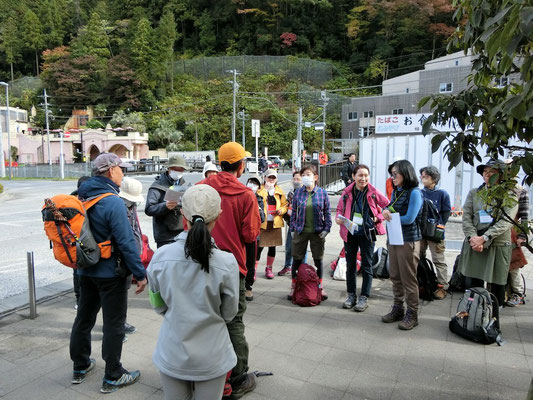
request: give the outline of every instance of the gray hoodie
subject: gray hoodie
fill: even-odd
[[[147,270],[150,291],[159,294],[164,303],[154,310],[164,316],[153,358],[154,365],[166,375],[184,380],[197,381],[209,380],[225,374],[235,366],[237,361],[226,325],[237,314],[239,297],[239,269],[235,257],[229,253],[214,248],[209,263],[209,274],[202,270],[200,265],[191,259],[185,257],[184,248],[187,232],[183,232],[178,235],[176,242],[164,246],[157,250]]]

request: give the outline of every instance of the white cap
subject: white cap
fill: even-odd
[[[205,175],[207,171],[213,171],[218,172],[216,165],[211,162],[207,162],[204,164],[203,171],[203,177],[205,178],[206,175]]]
[[[128,177],[124,177],[122,181],[120,189],[119,196],[133,202],[141,202],[145,199],[142,195],[142,186],[141,182],[133,178]]]
[[[182,198],[182,213],[187,220],[193,222],[193,217],[199,216],[203,218],[206,224],[214,220],[219,216],[221,209],[221,199],[217,191],[209,185],[203,184],[199,184],[191,187],[186,190]]]
[[[265,173],[264,174],[265,179],[266,177],[273,176],[277,178],[278,176],[277,171],[273,169],[267,169]]]

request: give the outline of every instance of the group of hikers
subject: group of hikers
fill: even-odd
[[[372,295],[372,261],[377,236],[386,234],[386,221],[391,221],[395,213],[399,214],[403,245],[388,245],[389,271],[393,294],[391,310],[380,318],[385,323],[398,322],[398,329],[409,330],[418,325],[419,291],[416,266],[429,248],[437,273],[437,287],[433,294],[434,299],[445,299],[448,282],[444,236],[438,241],[423,238],[419,219],[425,201],[430,201],[438,212],[437,224],[443,233],[451,211],[449,194],[438,186],[441,174],[433,165],[422,168],[419,176],[409,160],[398,160],[389,166],[389,194],[384,194],[370,183],[371,168],[350,158],[349,176],[332,219],[328,192],[318,185],[318,170],[314,164],[306,164],[292,175],[292,189],[286,194],[279,185],[277,171],[268,168],[261,177],[250,177],[244,186],[239,180],[245,171],[246,151],[239,143],[229,141],[218,149],[219,170],[211,161],[205,164],[202,181],[187,188],[179,201],[168,201],[167,192],[185,184],[183,173],[190,168],[181,156],[170,157],[167,169],[149,187],[144,212],[153,218],[153,234],[158,247],[146,270],[141,261],[146,250],[136,209],[142,200],[142,185],[133,178],[123,178],[121,167],[127,166],[114,154],[101,154],[94,160],[94,176],[82,182],[76,194],[83,199],[107,193],[112,194],[99,201],[88,211],[90,226],[97,242],[111,239],[114,247],[110,257],[90,268],[74,271],[79,287],[78,309],[71,336],[70,354],[74,364],[72,383],[80,384],[95,367],[95,360],[91,358],[91,334],[99,308],[103,310],[103,333],[102,356],[106,364],[101,392],[108,393],[138,381],[141,372],[124,370],[120,358],[125,334],[136,329],[126,323],[127,291],[133,280],[138,294],[148,287],[150,301],[155,311],[164,317],[153,356],[154,365],[159,368],[165,399],[217,399],[227,396],[237,400],[256,387],[255,376],[248,368],[248,346],[244,333],[243,317],[248,302],[253,301],[253,286],[264,249],[268,247],[264,271],[266,280],[275,278],[274,264],[277,248],[283,244],[283,227],[288,226],[285,242],[285,259],[277,276],[292,274],[287,299],[293,298],[299,268],[308,261],[307,250],[309,245],[322,299],[328,299],[323,280],[325,242],[334,221],[339,225],[346,257],[346,300],[338,306],[364,313]],[[499,181],[491,176],[500,174],[507,164],[497,159],[476,167],[485,183],[469,192],[463,210],[463,229],[465,237],[458,269],[464,275],[466,288],[488,285],[500,305],[517,306],[524,300],[519,268],[525,264],[523,256],[518,263],[514,253],[527,238],[516,234],[503,213],[519,222],[528,219],[529,201],[526,190],[516,189],[517,205],[499,210],[488,209],[481,192]],[[357,268],[358,252],[361,260],[362,285],[357,293]]]

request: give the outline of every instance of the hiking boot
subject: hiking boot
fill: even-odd
[[[328,299],[328,295],[326,291],[322,288],[321,287],[321,291],[322,299],[323,301]]]
[[[231,400],[235,399],[239,399],[256,388],[256,383],[255,374],[251,373],[248,373],[244,381],[238,386],[232,387],[232,393],[230,397]]]
[[[274,277],[274,275],[272,271],[272,266],[267,266],[265,269],[265,274],[267,279],[273,279]]]
[[[104,379],[101,387],[100,392],[105,394],[114,392],[123,387],[131,385],[138,381],[141,375],[140,371],[136,370],[131,372],[124,372],[120,378],[113,380]]]
[[[354,311],[358,312],[362,312],[365,311],[368,306],[368,298],[365,296],[360,295],[358,299],[356,304],[354,308]]]
[[[434,299],[439,300],[441,300],[445,298],[446,296],[446,291],[443,287],[439,287],[433,294]]]
[[[279,275],[277,276],[282,276],[286,275],[286,274],[291,272],[291,267],[289,266],[284,266],[277,274]]]
[[[410,330],[414,328],[414,327],[418,325],[418,319],[417,312],[412,310],[408,308],[402,321],[399,322],[398,327],[399,329],[404,330]]]
[[[355,306],[356,298],[355,294],[351,293],[348,293],[347,297],[342,306],[345,309],[350,309]]]
[[[505,305],[511,307],[520,306],[518,305],[523,304],[523,296],[522,296],[519,294],[513,293],[509,298]]]
[[[252,290],[246,290],[245,295],[245,299],[248,301],[253,301],[253,294]]]
[[[86,369],[82,370],[75,370],[73,371],[73,375],[71,381],[72,384],[79,384],[83,382],[86,379],[87,375],[95,369],[96,363],[95,359],[91,358],[89,366]]]
[[[402,305],[398,305],[394,304],[392,307],[390,312],[382,317],[382,322],[386,323],[390,323],[398,321],[400,321],[404,318],[405,312],[404,308]]]
[[[128,336],[126,335],[124,335],[122,342],[123,343],[124,343],[128,341]]]
[[[136,327],[131,325],[126,322],[124,325],[125,333],[126,334],[132,334],[136,332]]]

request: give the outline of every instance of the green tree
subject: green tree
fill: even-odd
[[[84,55],[90,55],[96,58],[101,66],[105,65],[106,61],[111,57],[109,39],[106,30],[107,28],[106,23],[97,13],[93,11],[87,25],[80,28],[77,37],[72,42],[71,47],[72,57],[78,57]]]
[[[143,85],[153,89],[156,83],[153,76],[154,56],[155,56],[153,43],[154,33],[149,20],[145,17],[141,17],[135,26],[133,32],[133,37],[129,48],[130,56],[136,75]]]
[[[13,65],[19,58],[21,54],[21,43],[19,38],[19,34],[16,21],[14,17],[9,17],[3,25],[1,32],[1,47],[6,56],[6,61],[10,64],[11,80],[14,80],[14,70]]]
[[[155,41],[157,54],[155,56],[155,63],[157,70],[158,79],[163,79],[165,73],[170,70],[171,79],[173,75],[171,68],[174,54],[174,45],[178,36],[176,29],[176,24],[173,12],[168,10],[162,15],[155,33],[156,40]]]
[[[504,186],[494,185],[487,191],[487,201],[501,209],[512,201],[508,188],[515,186],[520,167],[526,173],[525,183],[531,185],[533,181],[533,148],[531,144],[533,137],[533,7],[520,0],[501,0],[488,2],[481,0],[460,1],[454,17],[460,24],[449,45],[449,50],[460,48],[466,53],[471,51],[475,58],[469,80],[470,86],[456,95],[449,96],[437,95],[424,98],[419,104],[420,108],[430,101],[433,114],[424,124],[424,133],[428,134],[432,123],[439,121],[445,124],[453,120],[460,129],[458,133],[445,132],[436,134],[432,140],[433,151],[437,149],[441,143],[446,142],[446,152],[451,168],[463,161],[470,164],[482,160],[478,145],[485,147],[488,155],[495,157],[503,156],[507,150],[512,154],[513,164],[505,174],[506,182]],[[494,78],[517,76],[505,88],[494,84]]]
[[[173,151],[180,150],[179,146],[183,136],[183,133],[177,129],[175,123],[169,119],[163,118],[159,120],[158,126],[150,136],[151,141],[158,147],[165,147],[169,151]]]
[[[21,30],[21,36],[25,47],[35,53],[35,67],[36,75],[39,76],[39,52],[44,46],[44,36],[42,32],[42,27],[39,18],[31,9],[27,8],[22,19]]]

